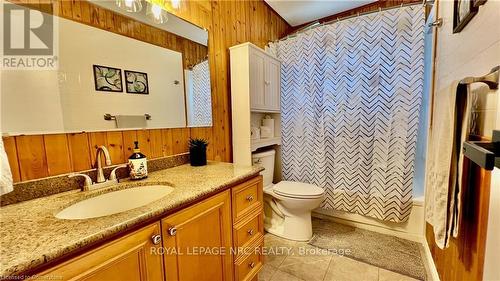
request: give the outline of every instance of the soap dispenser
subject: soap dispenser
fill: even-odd
[[[128,160],[130,171],[130,179],[135,180],[146,178],[148,176],[147,167],[147,157],[143,154],[140,152],[139,145],[138,141],[135,141],[134,153],[129,157],[129,162]]]

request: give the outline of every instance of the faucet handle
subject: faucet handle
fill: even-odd
[[[84,190],[89,188],[92,184],[92,180],[88,175],[84,174],[71,174],[67,176],[70,178],[71,178],[79,176],[84,177],[85,179],[83,187]]]
[[[116,171],[121,168],[125,168],[128,167],[128,164],[122,164],[120,165],[119,165],[112,170],[109,177],[109,180],[113,180],[111,181],[117,180]]]

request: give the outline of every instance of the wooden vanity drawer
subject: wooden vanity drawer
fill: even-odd
[[[235,262],[235,273],[236,277],[235,280],[240,281],[249,281],[256,277],[261,268],[263,264],[262,248],[263,246],[263,239],[261,238],[258,245],[249,247],[252,248],[248,255],[242,257]]]
[[[237,186],[232,189],[232,199],[233,219],[234,223],[237,223],[245,218],[245,216],[257,209],[262,209],[263,204],[262,201],[262,175],[255,178]]]
[[[234,225],[233,230],[233,238],[235,247],[247,246],[247,244],[263,236],[263,219],[262,212],[259,208],[259,210],[247,218],[243,220],[239,223]]]

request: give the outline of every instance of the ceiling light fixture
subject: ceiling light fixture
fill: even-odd
[[[148,4],[148,7],[146,11],[146,15],[155,23],[158,24],[162,24],[167,22],[168,20],[168,15],[164,7],[162,4],[163,1],[153,0],[147,0]]]
[[[171,0],[171,2],[172,8],[177,9],[180,7],[180,1],[182,0]]]
[[[116,4],[119,8],[128,12],[140,12],[142,9],[142,0],[116,0]]]

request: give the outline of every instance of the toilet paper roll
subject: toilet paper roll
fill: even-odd
[[[269,127],[274,133],[274,119],[262,119],[262,126],[267,127]]]
[[[262,126],[267,127],[271,130],[270,137],[274,137],[274,119],[263,119],[262,122]]]
[[[251,139],[256,140],[256,139],[260,139],[260,128],[258,127],[251,127]]]
[[[270,128],[266,126],[261,126],[260,128],[260,132],[261,138],[269,138],[273,137],[272,131],[271,128]]]

